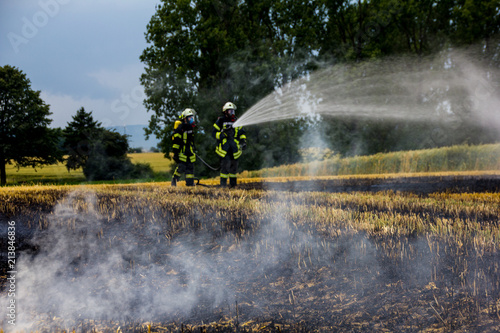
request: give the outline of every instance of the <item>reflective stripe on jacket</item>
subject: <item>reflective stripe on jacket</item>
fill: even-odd
[[[173,140],[173,146],[172,146],[174,154],[178,154],[180,161],[185,162],[190,161],[188,162],[194,163],[196,160],[196,156],[194,152],[194,132],[192,126],[188,124],[183,123],[174,131]]]
[[[246,140],[246,134],[245,130],[241,127],[232,128],[233,121],[225,117],[219,117],[213,126],[212,136],[217,140],[217,145],[215,151],[220,157],[224,158],[231,151],[233,159],[238,159],[242,154],[242,150],[240,144],[240,140]],[[221,132],[224,128],[230,135],[221,139]]]

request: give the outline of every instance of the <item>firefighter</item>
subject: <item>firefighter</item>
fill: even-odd
[[[196,160],[196,156],[194,150],[194,141],[195,113],[195,109],[186,108],[180,116],[181,120],[177,121],[174,126],[173,145],[174,161],[178,164],[173,175],[171,185],[176,186],[178,181],[183,173],[185,172],[186,186],[194,186],[194,163]]]
[[[233,124],[237,119],[235,114],[236,106],[231,102],[227,102],[222,109],[223,114],[214,124],[212,135],[217,141],[216,152],[219,156],[221,169],[220,174],[220,187],[226,187],[228,178],[229,178],[229,187],[235,187],[237,183],[237,178],[238,160],[242,154],[242,151],[247,148],[245,130],[240,127],[233,128]]]

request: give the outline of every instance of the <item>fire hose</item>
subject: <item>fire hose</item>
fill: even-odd
[[[211,169],[211,170],[216,171],[220,169],[220,167],[216,168],[213,167],[203,160],[199,155],[195,153],[196,157],[206,166]]]
[[[220,169],[220,167],[216,168],[213,167],[203,160],[199,155],[195,153],[196,157],[206,166],[211,169],[211,170],[216,171]],[[200,183],[200,179],[195,177],[194,180],[197,181],[196,185],[198,185],[206,187],[219,187],[216,185],[212,185],[202,184]]]

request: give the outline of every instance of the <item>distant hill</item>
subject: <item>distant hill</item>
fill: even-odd
[[[125,134],[129,135],[128,140],[129,138],[129,148],[141,148],[146,151],[150,151],[152,147],[156,147],[159,141],[156,137],[152,136],[147,140],[145,139],[144,128],[148,125],[128,125],[124,126],[117,126],[107,127],[111,130],[113,129],[117,132],[121,134]]]

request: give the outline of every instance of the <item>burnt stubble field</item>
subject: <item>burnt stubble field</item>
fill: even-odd
[[[163,184],[127,185],[18,187],[1,190],[1,224],[15,220],[17,245],[16,280],[17,321],[13,331],[5,318],[0,319],[1,327],[6,331],[75,332],[325,332],[389,331],[394,332],[498,331],[500,327],[499,217],[500,194],[491,192],[454,193],[450,191],[421,194],[394,191],[337,193],[317,192],[292,192],[263,189],[172,188]],[[2,287],[2,308],[7,306],[6,283]],[[7,275],[6,259],[2,257],[2,277]],[[2,248],[8,247],[3,237]]]

